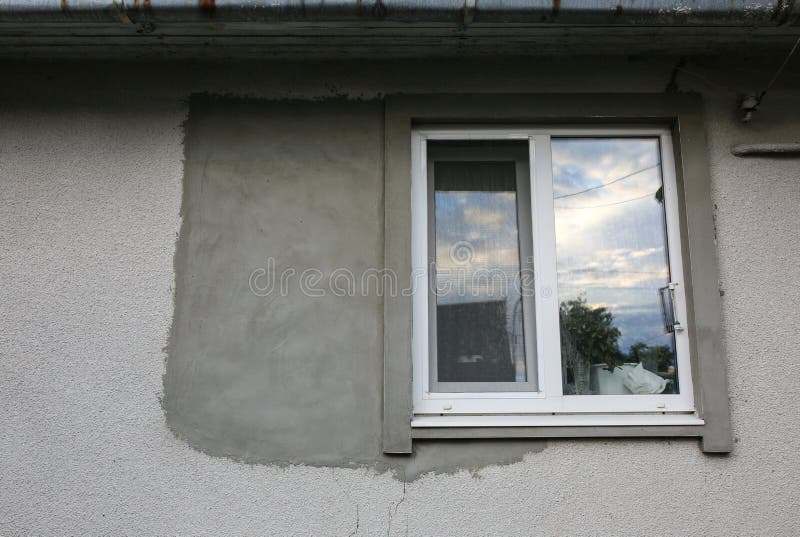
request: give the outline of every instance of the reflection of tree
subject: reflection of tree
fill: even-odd
[[[620,330],[614,324],[614,316],[605,306],[591,307],[584,296],[575,299],[560,302],[560,322],[563,377],[567,383],[568,372],[574,382],[575,394],[589,394],[589,376],[590,366],[594,364],[604,364],[606,369],[611,372],[624,363],[641,363],[644,368],[655,373],[666,371],[674,364],[674,353],[668,345],[651,345],[639,340],[629,348],[627,354],[619,349]]]
[[[660,345],[650,346],[639,340],[630,347],[627,361],[634,362],[641,362],[644,368],[653,372],[666,371],[672,363],[673,354],[670,348],[665,345]]]
[[[629,349],[629,356],[632,362],[640,362],[648,347],[644,342],[638,341],[632,345]]]
[[[576,299],[564,301],[560,305],[560,319],[562,354],[564,366],[572,369],[577,394],[589,393],[588,382],[589,376],[588,371],[591,364],[605,364],[609,372],[622,363],[622,355],[618,347],[618,340],[621,334],[620,330],[614,326],[613,314],[605,307],[590,307],[585,297],[581,296]]]

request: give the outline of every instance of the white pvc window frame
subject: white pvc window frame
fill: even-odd
[[[690,351],[690,327],[675,332],[679,394],[635,395],[564,395],[561,374],[561,357],[551,151],[551,137],[570,137],[659,138],[671,282],[677,283],[674,298],[675,316],[686,326],[687,313],[682,255],[677,183],[670,128],[656,126],[597,127],[593,126],[515,127],[442,127],[431,126],[411,129],[412,176],[411,193],[412,227],[411,241],[413,273],[423,285],[416,285],[412,299],[412,394],[413,412],[412,427],[425,427],[576,425],[651,425],[704,424],[696,415]],[[427,286],[430,265],[428,245],[429,208],[427,161],[427,142],[442,140],[520,140],[528,142],[530,171],[535,293],[537,363],[539,392],[467,392],[452,393],[432,392],[429,388],[429,298]]]

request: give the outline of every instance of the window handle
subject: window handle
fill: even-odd
[[[672,333],[685,330],[685,326],[677,319],[675,307],[675,291],[679,284],[676,282],[669,282],[666,286],[659,289],[665,333]]]
[[[681,324],[676,314],[675,307],[675,291],[679,283],[675,282],[669,282],[668,286],[670,298],[670,304],[672,315],[672,327],[675,332],[681,331],[685,330],[685,326]]]

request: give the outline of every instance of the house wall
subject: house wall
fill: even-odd
[[[378,388],[353,384],[353,396],[333,402],[300,398],[293,409],[291,382],[277,407],[292,416],[307,440],[279,447],[287,456],[263,457],[264,444],[277,437],[257,419],[250,437],[237,437],[244,429],[187,422],[179,428],[169,419],[171,393],[194,409],[208,403],[182,387],[210,381],[203,364],[167,360],[171,329],[178,327],[180,302],[172,302],[182,277],[180,233],[190,191],[182,186],[194,162],[185,129],[191,93],[229,94],[250,99],[337,99],[349,119],[342,133],[332,127],[334,118],[302,113],[315,107],[295,103],[298,120],[289,117],[290,106],[256,103],[263,117],[281,117],[281,129],[295,125],[286,147],[270,138],[270,127],[256,121],[241,131],[207,128],[229,148],[237,137],[250,147],[252,169],[238,168],[240,178],[276,163],[297,184],[297,204],[261,211],[249,206],[234,225],[253,240],[265,240],[260,224],[283,230],[289,262],[316,260],[366,266],[382,258],[381,124],[379,98],[393,92],[662,92],[670,79],[671,61],[579,60],[428,61],[279,64],[64,64],[8,65],[0,97],[0,242],[0,430],[0,527],[5,534],[40,533],[431,535],[626,534],[793,534],[800,493],[797,381],[792,366],[800,346],[797,271],[800,260],[800,160],[734,158],[728,149],[738,143],[800,140],[800,80],[791,71],[769,95],[750,126],[741,125],[734,111],[736,95],[723,87],[751,90],[770,78],[775,61],[759,59],[732,64],[719,59],[693,59],[689,67],[714,83],[679,74],[678,86],[704,95],[735,448],[730,456],[702,455],[695,440],[557,440],[503,443],[419,443],[412,459],[373,463],[379,447],[380,408],[372,408]],[[297,320],[257,300],[241,319],[245,337],[258,333],[292,371],[298,355],[314,351],[303,367],[314,382],[323,382],[317,356],[326,350],[358,353],[362,375],[380,375],[380,300],[374,297],[330,304],[307,313],[323,340],[297,333]],[[351,152],[348,167],[322,152],[303,158],[300,146],[305,128]],[[257,404],[259,379],[253,377],[227,400],[235,409],[214,408],[232,420],[246,420],[257,408],[238,409],[244,392]],[[220,251],[239,253],[245,275],[264,264],[262,252],[227,246]],[[375,429],[374,443],[352,443],[348,419]],[[228,334],[216,318],[194,318],[208,327],[208,346]],[[235,185],[221,200],[271,199]],[[183,367],[183,384],[170,387],[170,368]],[[329,382],[346,382],[348,371],[334,368]],[[301,181],[310,176],[328,181],[312,189]],[[341,221],[356,205],[364,211],[355,220]],[[327,459],[326,441],[345,456]],[[248,133],[264,136],[263,155]],[[290,210],[306,203],[317,210],[305,214]],[[338,425],[322,417],[347,413]],[[337,341],[335,325],[352,337]],[[326,162],[338,171],[325,179]],[[292,185],[279,185],[288,200]],[[253,313],[268,317],[252,325]]]

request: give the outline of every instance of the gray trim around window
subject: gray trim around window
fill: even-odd
[[[383,452],[400,454],[412,452],[412,438],[590,437],[700,437],[704,452],[731,452],[732,442],[724,350],[721,334],[720,304],[709,175],[701,99],[695,95],[635,94],[603,95],[579,94],[510,94],[444,95],[387,96],[385,112],[385,267],[395,271],[399,282],[412,282],[411,252],[411,128],[417,124],[547,124],[564,123],[585,125],[646,123],[672,126],[678,188],[680,199],[681,240],[687,296],[688,323],[692,327],[690,340],[696,408],[706,424],[697,426],[533,427],[431,428],[412,430],[412,357],[411,350],[412,296],[384,296],[384,351]]]

